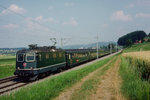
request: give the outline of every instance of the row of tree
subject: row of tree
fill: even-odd
[[[130,33],[129,33],[123,36],[118,39],[118,45],[127,46],[133,45],[132,44],[132,43],[136,43],[141,42],[143,41],[145,37],[149,36],[150,34],[148,35],[143,31],[135,31]]]

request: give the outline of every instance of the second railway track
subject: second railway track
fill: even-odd
[[[1,79],[0,80],[0,84],[13,80],[17,78],[16,76],[12,76],[10,77],[5,78]]]
[[[26,85],[30,83],[21,82],[23,81],[19,80],[18,80],[16,76],[11,76],[13,77],[3,78],[5,79],[0,79],[0,95],[1,95],[5,93],[13,90]]]

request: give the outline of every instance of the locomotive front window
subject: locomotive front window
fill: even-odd
[[[19,62],[23,62],[24,60],[24,54],[17,54],[17,61]]]
[[[26,61],[29,62],[35,61],[35,54],[33,53],[26,53]]]

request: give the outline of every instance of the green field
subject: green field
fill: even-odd
[[[127,52],[141,51],[149,51],[150,49],[150,42],[146,42],[148,43],[135,44],[130,47],[125,48],[123,51],[124,53]]]
[[[15,56],[0,56],[0,78],[3,78],[8,77],[13,75],[15,70],[15,66],[16,60]]]
[[[122,55],[121,60],[122,60],[121,63],[120,69],[119,71],[121,76],[123,80],[122,86],[121,89],[123,93],[128,99],[135,100],[150,100],[150,79],[149,79],[146,77],[145,79],[145,75],[147,75],[149,66],[146,62],[148,61],[146,61],[137,59],[133,57],[134,58],[130,57],[123,57]],[[124,53],[131,52],[131,56],[132,54],[132,52],[139,51],[150,51],[150,43],[143,43],[141,44],[134,45],[131,47],[127,48],[122,52]],[[146,67],[146,71],[145,69]]]

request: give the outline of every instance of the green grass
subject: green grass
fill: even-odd
[[[110,62],[112,63],[110,63],[103,68],[97,72],[90,78],[84,82],[79,90],[74,92],[72,98],[71,96],[71,100],[87,100],[90,95],[96,92],[96,90],[98,87],[99,83],[101,80],[101,76],[105,74],[108,69],[112,66],[113,66],[114,62],[116,61],[116,57]]]
[[[145,51],[150,50],[150,42],[147,43],[135,44],[130,47],[124,49],[123,51],[124,53],[127,52],[142,51]]]
[[[0,56],[0,78],[3,78],[8,77],[13,75],[15,70],[15,65],[16,61],[15,56],[2,56],[4,57]]]
[[[74,84],[80,81],[80,80],[91,72],[92,72],[105,64],[111,59],[112,59],[112,57],[110,58],[109,56],[109,58],[102,60],[86,67],[76,70],[59,75],[43,81],[29,86],[23,88],[18,91],[14,92],[15,93],[10,93],[10,95],[1,96],[0,99],[1,100],[22,100],[20,99],[29,100],[50,100],[55,97],[59,95],[59,93],[63,91],[64,89],[68,88]]]
[[[16,58],[16,56],[8,55],[0,55],[0,59],[7,59],[12,58]]]
[[[122,57],[121,58],[121,63],[120,67],[119,72],[123,80],[122,84],[121,89],[124,95],[128,98],[132,100],[150,100],[150,83],[148,81],[142,80],[139,76],[138,72],[136,72],[135,67],[134,65],[129,63],[129,60]]]

